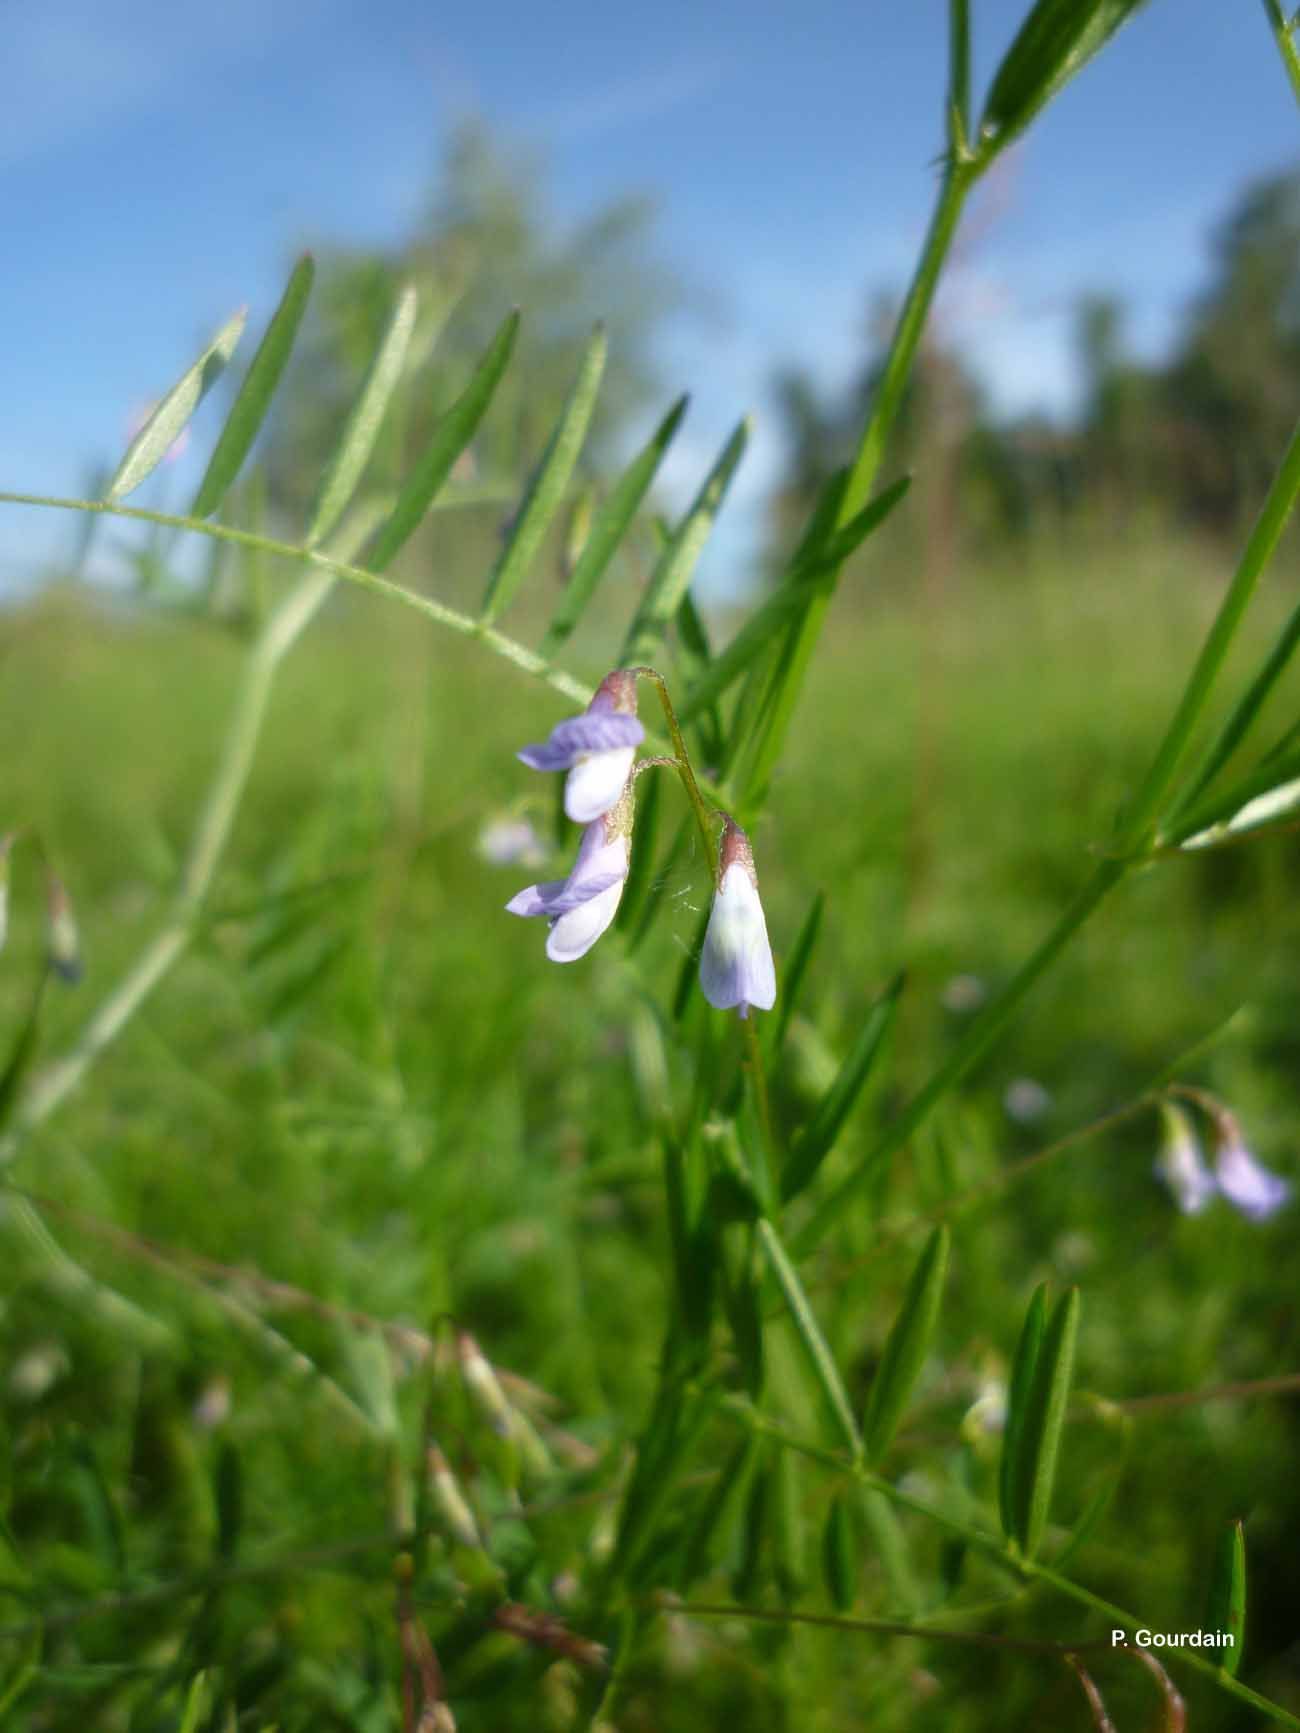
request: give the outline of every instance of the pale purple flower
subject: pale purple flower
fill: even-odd
[[[1215,1179],[1206,1165],[1191,1121],[1182,1110],[1170,1103],[1162,1103],[1162,1145],[1155,1164],[1156,1174],[1168,1187],[1182,1213],[1192,1215],[1202,1213],[1217,1191]]]
[[[776,995],[775,970],[749,842],[745,832],[728,819],[723,835],[720,861],[721,873],[710,916],[700,960],[700,984],[706,998],[716,1009],[737,1008],[741,1017],[746,1017],[751,1006],[770,1010]]]
[[[480,832],[477,842],[477,850],[481,858],[493,865],[517,865],[534,868],[545,863],[547,850],[535,827],[525,818],[502,816],[490,820]]]
[[[507,911],[523,917],[544,917],[551,923],[546,948],[548,956],[557,963],[571,962],[585,955],[612,923],[622,895],[630,861],[631,794],[629,788],[613,812],[599,817],[586,826],[574,865],[567,880],[530,885],[506,904]]]
[[[1218,1140],[1215,1158],[1215,1179],[1219,1190],[1244,1216],[1253,1221],[1266,1221],[1289,1200],[1292,1188],[1288,1182],[1259,1163],[1247,1147],[1235,1117],[1226,1111],[1219,1114],[1217,1122]]]
[[[616,807],[631,772],[636,747],[644,738],[644,729],[636,715],[636,677],[626,670],[616,670],[602,682],[585,713],[557,724],[546,741],[523,749],[518,755],[525,764],[540,771],[568,770],[564,802],[566,815],[576,823],[589,824]]]

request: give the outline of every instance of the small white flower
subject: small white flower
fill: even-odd
[[[770,1010],[776,997],[775,970],[749,842],[745,833],[728,818],[722,839],[719,884],[714,898],[700,960],[700,984],[706,998],[716,1009],[737,1008],[741,1017],[746,1017],[751,1006]]]
[[[1008,1116],[1019,1123],[1027,1124],[1039,1119],[1052,1107],[1051,1093],[1037,1080],[1030,1078],[1016,1078],[1009,1083],[1004,1093],[1003,1104]]]

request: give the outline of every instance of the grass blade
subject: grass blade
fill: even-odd
[[[900,973],[873,1006],[853,1046],[807,1126],[794,1143],[782,1183],[783,1196],[788,1201],[809,1185],[833,1146],[874,1068],[874,1063],[891,1028],[904,981]]]
[[[570,395],[517,513],[514,526],[489,579],[482,615],[484,624],[494,623],[511,603],[537,553],[552,518],[564,496],[593,413],[607,354],[607,337],[603,326],[597,326],[587,347]]]
[[[820,891],[815,895],[797,935],[783,971],[782,991],[779,998],[777,1017],[772,1021],[769,1050],[772,1055],[778,1054],[782,1048],[791,1018],[797,1008],[799,995],[820,931],[825,909],[825,893]]]
[[[731,480],[743,454],[750,432],[750,421],[746,417],[733,432],[658,561],[626,637],[619,661],[627,666],[651,661],[687,590]]]
[[[573,633],[627,529],[646,494],[687,409],[688,399],[685,395],[676,402],[640,453],[628,464],[595,519],[580,556],[570,576],[542,646],[542,654],[548,657]]]
[[[834,1414],[848,1447],[856,1459],[861,1454],[862,1440],[841,1379],[828,1346],[812,1311],[796,1270],[772,1222],[764,1217],[756,1224],[759,1238],[782,1293],[794,1325],[814,1374]]]
[[[797,556],[790,573],[789,592],[798,598],[798,606],[765,687],[758,720],[748,750],[748,764],[743,781],[746,802],[760,799],[782,748],[824,614],[837,587],[842,565],[870,534],[883,523],[910,488],[910,477],[903,477],[873,498],[837,530],[824,520],[809,525],[809,546]],[[845,488],[833,485],[823,496],[828,509],[834,499],[844,500]]]
[[[878,1463],[887,1451],[931,1345],[938,1317],[946,1274],[949,1249],[949,1232],[942,1224],[932,1231],[913,1271],[900,1311],[888,1336],[878,1370],[872,1383],[863,1427],[869,1463]]]
[[[246,323],[247,309],[241,309],[224,324],[202,354],[163,397],[131,443],[105,493],[108,503],[117,503],[129,496],[163,460],[194,414],[200,402],[223,371],[239,341]]]
[[[840,1613],[847,1612],[854,1603],[859,1575],[859,1538],[855,1531],[851,1506],[846,1496],[840,1493],[833,1500],[828,1512],[822,1538],[822,1554],[823,1574],[833,1607]]]
[[[425,450],[402,489],[392,513],[368,559],[369,569],[382,572],[415,530],[476,431],[491,402],[513,352],[520,321],[517,309],[507,316],[478,363],[465,389],[440,419]]]
[[[675,619],[677,659],[684,687],[687,691],[704,676],[713,660],[713,652],[703,620],[688,589],[681,602]],[[698,719],[697,728],[700,750],[712,776],[719,772],[725,750],[720,715],[715,705],[708,705]]]
[[[1008,1392],[999,1473],[999,1505],[1002,1528],[1008,1538],[1015,1538],[1020,1447],[1028,1401],[1046,1324],[1048,1286],[1044,1283],[1037,1287],[1031,1299],[1017,1344]]]
[[[1218,1649],[1220,1666],[1229,1677],[1235,1677],[1240,1668],[1244,1641],[1246,1605],[1246,1561],[1243,1523],[1239,1520],[1232,1522],[1220,1538],[1212,1572],[1206,1624],[1207,1631],[1227,1632],[1233,1640]]]
[[[312,256],[307,252],[298,259],[282,297],[244,379],[209,462],[190,511],[191,517],[205,518],[217,509],[240,469],[269,410],[275,392],[296,340],[313,282],[315,266]]]
[[[1079,1308],[1079,1289],[1071,1288],[1058,1300],[1045,1329],[1036,1362],[1018,1445],[1016,1536],[1026,1557],[1033,1557],[1041,1540],[1049,1512],[1072,1372]]]
[[[304,544],[308,549],[317,548],[337,525],[355,490],[373,450],[387,410],[402,373],[417,311],[417,295],[413,286],[406,287],[399,296],[393,314],[341,436],[340,443],[322,479]]]

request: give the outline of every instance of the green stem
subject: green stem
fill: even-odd
[[[295,562],[305,562],[352,585],[405,605],[458,635],[476,640],[499,656],[581,706],[589,704],[594,688],[501,632],[464,613],[355,564],[323,552],[212,521],[74,497],[41,495],[0,490],[0,503],[70,510],[134,520],[188,531],[266,555]],[[724,812],[732,810],[727,799],[707,778],[697,778],[687,765],[696,798],[705,790],[711,802]]]
[[[867,1156],[824,1201],[800,1237],[800,1245],[815,1245],[841,1214],[849,1201],[895,1151],[907,1142],[946,1093],[969,1073],[1009,1025],[1029,992],[1128,869],[1128,862],[1105,858],[1098,863],[1090,879],[1054,927],[1000,994],[980,1013],[949,1056],[889,1126]]]
[[[920,258],[895,329],[886,363],[842,498],[835,525],[839,529],[866,506],[884,453],[885,445],[902,402],[943,265],[955,236],[967,195],[980,170],[973,162],[953,158],[949,163]],[[832,583],[818,585],[792,626],[781,650],[781,686],[744,781],[752,801],[760,800],[783,744],[835,588]]]
[[[1202,713],[1264,569],[1274,551],[1300,491],[1300,424],[1296,427],[1228,589],[1193,668],[1167,733],[1137,794],[1121,816],[1117,849],[1122,853],[1137,851],[1148,839],[1152,823]]]
[[[76,1087],[102,1051],[110,1044],[170,970],[191,940],[197,915],[211,883],[245,788],[276,670],[334,585],[329,570],[306,572],[265,625],[248,656],[242,684],[228,728],[221,757],[199,817],[171,917],[92,1016],[70,1052],[37,1074],[15,1114],[11,1130],[0,1143],[0,1168],[12,1161],[23,1137],[52,1114]]]
[[[662,675],[652,667],[640,665],[625,670],[638,678],[650,680],[657,689],[674,752],[674,762],[694,812],[704,845],[705,856],[716,890],[719,880],[719,869],[717,840],[709,809],[702,795],[666,683]]]
[[[847,1462],[819,1448],[794,1439],[780,1427],[747,1409],[734,1405],[750,1427],[823,1464],[836,1467],[889,1499],[892,1503],[942,1527],[1019,1578],[1041,1582],[1105,1617],[1113,1628],[1122,1627],[1130,1636],[1150,1624],[1041,1563],[1026,1559],[997,1536],[908,1494],[856,1461]],[[1176,1659],[1208,1678],[1225,1691],[1290,1728],[1300,1729],[1300,1718],[1229,1677],[1217,1663],[1202,1658],[1192,1650],[1176,1650]]]
[[[845,1389],[792,1261],[773,1223],[768,1218],[760,1218],[757,1227],[758,1236],[784,1297],[813,1372],[825,1395],[855,1462],[863,1458],[863,1441]]]

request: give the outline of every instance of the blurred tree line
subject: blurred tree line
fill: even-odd
[[[456,483],[463,510],[427,524],[405,565],[409,582],[433,559],[440,591],[468,572],[475,579],[558,415],[593,325],[602,318],[610,330],[609,363],[584,461],[589,475],[623,453],[631,419],[667,399],[655,365],[655,342],[664,317],[690,306],[693,297],[652,248],[653,205],[642,196],[623,197],[563,231],[548,210],[541,170],[472,122],[451,137],[426,211],[409,236],[389,250],[326,249],[310,324],[268,450],[272,505],[301,518],[377,342],[399,282],[414,280],[423,292],[422,376],[404,418],[391,418],[370,479],[381,490],[406,473],[511,305],[525,309],[515,360]],[[1126,351],[1123,305],[1103,292],[1080,299],[1074,327],[1083,383],[1080,410],[1066,423],[1035,415],[1008,422],[994,417],[961,353],[932,326],[896,429],[892,461],[917,475],[912,534],[920,537],[927,566],[947,567],[958,540],[977,550],[995,549],[1044,528],[1130,532],[1139,524],[1233,535],[1254,515],[1300,408],[1300,170],[1247,185],[1213,234],[1209,280],[1188,309],[1173,353],[1163,362],[1144,364]],[[772,389],[787,449],[784,479],[770,502],[773,547],[789,548],[831,471],[849,460],[876,385],[895,310],[879,295],[869,308],[866,363],[847,390],[827,395],[802,371],[778,372]]]
[[[929,493],[929,536],[961,532],[981,544],[995,544],[1046,524],[1086,523],[1127,531],[1139,520],[1219,534],[1234,534],[1256,511],[1300,410],[1300,172],[1286,172],[1248,185],[1213,234],[1210,279],[1189,308],[1172,356],[1147,365],[1125,353],[1123,305],[1106,294],[1084,296],[1075,311],[1076,342],[1083,381],[1081,409],[1066,425],[1038,416],[995,422],[962,356],[931,332],[898,427],[894,456],[899,468],[914,468]],[[877,302],[868,321],[872,356],[847,394],[827,399],[805,373],[791,370],[777,376],[776,393],[788,445],[787,481],[774,500],[774,530],[783,546],[804,519],[813,496],[835,467],[848,461],[875,388],[893,311]]]

